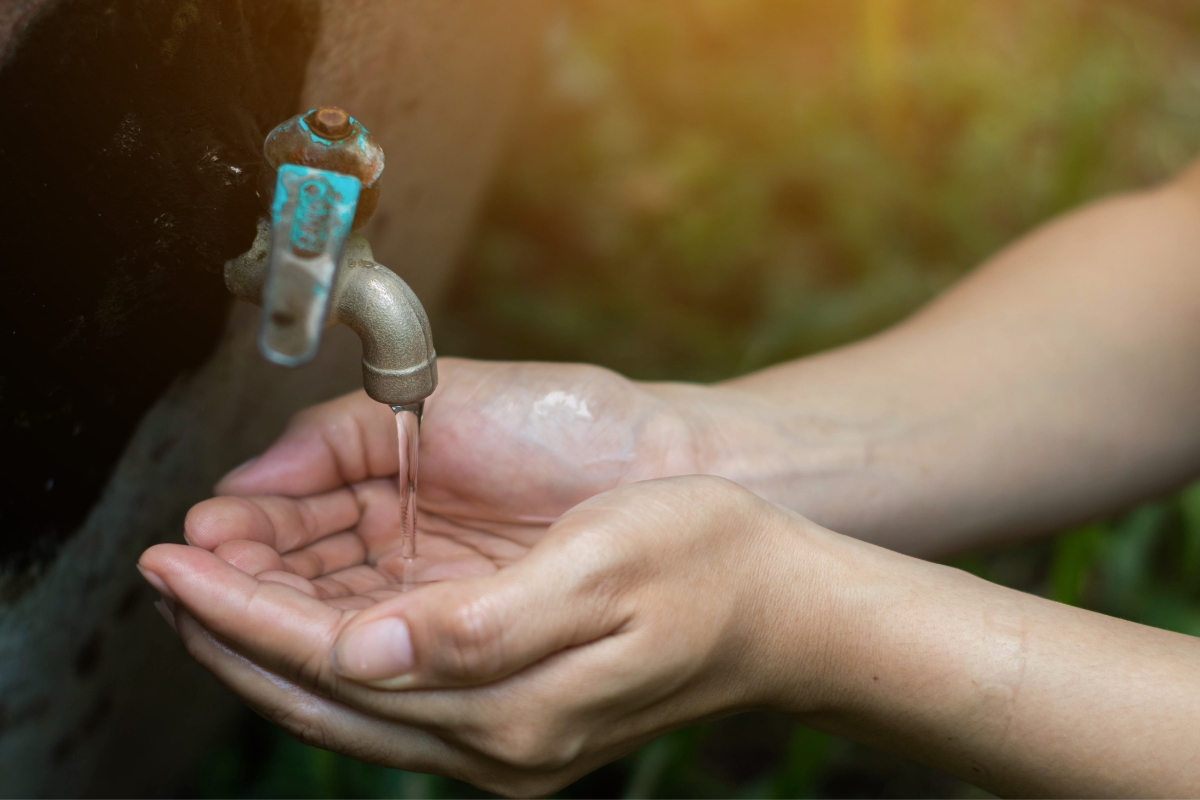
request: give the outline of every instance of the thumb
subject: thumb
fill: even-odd
[[[614,581],[595,580],[603,565],[591,554],[582,554],[575,542],[558,544],[544,540],[520,561],[490,576],[428,585],[362,611],[343,629],[333,650],[334,669],[345,678],[385,689],[474,685],[498,680],[561,650],[594,641],[618,630],[628,619]]]

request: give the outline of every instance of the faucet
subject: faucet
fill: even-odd
[[[375,262],[369,243],[355,231],[368,221],[377,206],[384,163],[383,151],[364,126],[340,108],[326,107],[295,116],[273,129],[264,140],[264,155],[270,168],[263,177],[274,177],[270,216],[259,219],[257,237],[247,252],[225,263],[225,285],[234,295],[264,308],[257,345],[267,360],[293,368],[315,357],[324,327],[341,322],[354,330],[363,344],[363,384],[368,396],[397,410],[402,407],[420,414],[422,403],[437,386],[436,355],[427,313],[409,286],[391,270]]]

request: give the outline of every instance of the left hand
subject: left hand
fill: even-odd
[[[298,412],[269,450],[226,476],[216,487],[217,496],[193,506],[185,523],[185,538],[262,580],[284,582],[339,609],[360,609],[398,593],[403,572],[420,582],[485,575],[521,558],[563,512],[585,499],[626,482],[705,471],[697,461],[707,417],[694,401],[707,393],[633,382],[608,370],[586,365],[487,362],[440,358],[441,383],[428,401],[421,429],[417,560],[408,566],[402,558],[399,538],[398,445],[396,422],[390,410],[359,391]]]
[[[449,775],[502,794],[546,794],[670,729],[742,710],[776,706],[781,696],[790,695],[789,711],[819,711],[830,696],[837,582],[828,578],[844,560],[844,548],[869,547],[829,532],[718,477],[690,476],[628,484],[583,502],[559,518],[522,558],[493,574],[423,586],[361,610],[339,609],[286,584],[253,577],[201,548],[162,544],[143,555],[141,567],[160,579],[174,610],[174,620],[189,652],[252,706],[305,742],[392,767]]]

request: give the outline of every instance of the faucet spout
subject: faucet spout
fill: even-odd
[[[405,281],[389,269],[375,262],[369,245],[363,237],[355,235],[349,244],[334,292],[331,318],[348,326],[358,334],[363,346],[363,377],[365,390],[373,399],[391,406],[407,406],[420,403],[432,393],[437,384],[436,356],[428,317],[420,301]]]
[[[428,317],[417,296],[401,278],[389,269],[375,262],[370,246],[362,236],[354,234],[347,243],[333,288],[328,324],[343,323],[355,331],[363,344],[363,379],[366,393],[377,401],[392,406],[419,405],[437,386],[436,356]],[[262,306],[272,234],[270,222],[264,218],[260,221],[256,240],[247,252],[227,262],[224,271],[227,288],[241,299]]]

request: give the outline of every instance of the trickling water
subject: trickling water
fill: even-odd
[[[398,475],[400,551],[403,561],[403,572],[401,578],[401,588],[406,591],[412,583],[413,560],[416,556],[416,520],[418,461],[420,425],[423,403],[408,406],[394,406],[399,445],[399,470]]]

